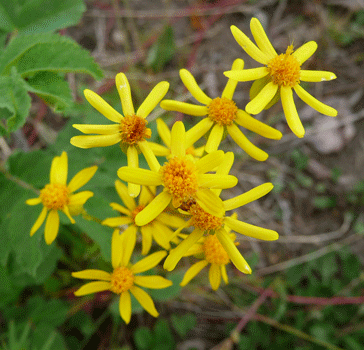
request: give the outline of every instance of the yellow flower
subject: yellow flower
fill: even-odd
[[[262,136],[273,139],[280,139],[282,136],[281,132],[257,120],[244,111],[237,108],[236,104],[232,99],[237,83],[234,79],[229,79],[223,92],[221,97],[211,99],[200,89],[191,73],[183,68],[180,72],[180,76],[185,86],[196,100],[205,105],[201,106],[183,102],[170,100],[163,100],[160,105],[163,109],[181,112],[190,115],[201,117],[206,116],[192,128],[186,132],[186,137],[189,141],[192,144],[204,135],[211,129],[205,148],[206,152],[209,153],[217,150],[226,131],[237,144],[248,154],[256,160],[263,161],[267,159],[268,154],[252,144],[240,130],[238,126],[239,125]],[[235,70],[243,69],[244,65],[244,61],[240,59],[236,59],[231,68]]]
[[[185,203],[184,211],[191,215],[191,219],[186,222],[184,226],[180,227],[175,233],[176,235],[183,229],[192,225],[195,229],[175,248],[170,251],[168,256],[164,263],[164,268],[170,271],[174,269],[177,264],[190,248],[203,237],[205,233],[215,233],[218,239],[226,252],[237,269],[244,273],[251,274],[251,269],[233,242],[229,237],[227,230],[223,227],[226,225],[230,229],[246,236],[269,241],[278,239],[278,233],[272,230],[263,228],[257,226],[242,222],[233,217],[224,216],[219,217],[207,212],[196,202],[192,200],[190,203]],[[233,198],[223,201],[224,210],[227,211],[235,209],[260,198],[272,190],[273,186],[271,183],[266,183],[256,187],[249,191]],[[229,152],[225,155],[223,164],[217,168],[216,174],[221,176],[230,170],[233,160],[233,153]],[[215,196],[220,196],[221,190],[215,189]]]
[[[246,112],[253,114],[257,114],[277,100],[280,96],[284,112],[288,125],[295,135],[299,137],[303,137],[305,132],[297,112],[294,102],[292,89],[295,91],[299,98],[316,110],[321,113],[333,117],[337,115],[337,111],[333,108],[319,101],[301,87],[300,82],[317,82],[331,80],[336,78],[334,73],[326,71],[320,71],[302,70],[301,65],[309,58],[313,55],[317,48],[316,42],[312,41],[306,43],[296,50],[290,44],[284,54],[278,55],[269,40],[261,24],[258,19],[252,18],[250,25],[251,31],[258,47],[242,32],[236,26],[231,26],[231,30],[234,37],[238,43],[248,55],[258,62],[264,65],[264,67],[243,70],[234,68],[230,71],[224,73],[227,77],[240,81],[247,81],[256,80],[252,87],[251,94],[252,100],[246,105]]]
[[[223,160],[225,154],[221,151],[216,151],[209,154],[196,161],[194,161],[186,155],[185,134],[184,126],[182,122],[176,122],[173,126],[171,133],[171,155],[168,161],[161,167],[156,158],[152,170],[141,169],[137,169],[129,167],[121,167],[118,171],[119,178],[125,181],[147,186],[154,186],[163,185],[163,191],[159,194],[136,216],[135,221],[138,226],[142,226],[147,224],[155,218],[172,202],[173,207],[177,208],[184,202],[192,198],[206,211],[218,217],[223,217],[224,211],[221,199],[213,193],[212,188],[231,188],[237,184],[237,178],[230,175],[205,174],[218,166]]]
[[[132,232],[120,234],[119,230],[115,230],[112,239],[112,262],[113,272],[109,273],[102,270],[90,269],[72,273],[72,277],[83,279],[92,279],[97,281],[87,283],[74,293],[77,297],[93,293],[109,290],[120,295],[119,308],[120,314],[122,318],[126,323],[130,322],[132,310],[131,309],[131,299],[130,292],[134,296],[144,309],[154,317],[158,317],[158,313],[151,297],[141,287],[156,289],[162,289],[171,286],[172,282],[160,276],[154,275],[140,276],[136,275],[151,269],[157,265],[166,255],[166,251],[158,251],[144,258],[133,265],[130,264],[130,258],[134,249],[136,238],[136,231]]]
[[[226,269],[226,265],[230,263],[230,258],[218,239],[216,234],[213,234],[202,237],[195,245],[190,248],[184,256],[198,255],[198,256],[202,255],[202,260],[194,264],[187,270],[180,285],[183,286],[187,285],[203,268],[210,264],[209,273],[209,278],[210,284],[213,290],[217,290],[219,288],[222,278],[227,285],[228,283],[228,278]],[[239,244],[235,241],[236,237],[233,233],[228,235],[235,245]]]
[[[86,134],[96,134],[98,135],[80,136],[72,137],[70,141],[72,145],[82,148],[103,147],[113,145],[119,142],[121,148],[127,155],[128,167],[138,168],[138,154],[140,150],[148,162],[152,152],[148,145],[147,139],[151,137],[151,131],[147,126],[146,118],[149,114],[157,105],[167,92],[169,87],[169,83],[164,81],[157,84],[150,93],[135,113],[131,96],[130,85],[124,73],[118,73],[115,78],[116,86],[120,96],[124,116],[115,110],[98,95],[92,91],[87,89],[84,92],[86,98],[91,105],[108,119],[117,124],[101,125],[92,125],[74,124],[73,127]],[[140,191],[140,185],[131,184],[128,188],[131,196],[136,197]]]
[[[136,202],[128,193],[127,188],[120,180],[115,180],[115,186],[118,194],[123,202],[125,207],[117,203],[111,203],[110,206],[115,210],[119,211],[123,216],[105,219],[101,224],[116,228],[120,226],[127,225],[126,230],[131,230],[136,232],[140,229],[142,236],[142,254],[145,255],[149,253],[153,238],[163,249],[170,250],[170,238],[173,234],[173,232],[169,227],[177,228],[184,224],[184,220],[182,218],[163,212],[157,216],[155,220],[146,225],[138,226],[136,225],[135,220],[136,215],[150,203],[155,197],[155,188],[153,188],[142,186],[138,204]]]
[[[38,230],[48,215],[45,227],[45,240],[48,245],[52,243],[58,234],[59,226],[59,216],[58,211],[60,210],[65,213],[72,223],[76,223],[71,215],[79,215],[84,204],[94,194],[90,191],[83,191],[75,194],[73,193],[88,182],[93,176],[97,170],[97,166],[93,166],[82,170],[75,175],[67,186],[68,164],[68,160],[67,153],[63,151],[62,155],[53,159],[50,172],[50,184],[47,184],[40,192],[40,196],[36,198],[28,199],[25,204],[32,205],[43,204],[43,208],[38,218],[30,231],[31,237]]]
[[[165,146],[158,143],[150,142],[149,141],[149,145],[153,152],[157,156],[164,156],[170,159],[171,153],[171,133],[168,127],[164,121],[160,118],[156,119],[157,127],[158,132]],[[190,142],[190,140],[186,139],[186,154],[189,154],[196,158],[201,158],[204,152],[205,146],[203,146],[196,148],[193,145],[194,142]]]

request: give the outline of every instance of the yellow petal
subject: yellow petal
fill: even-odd
[[[181,69],[179,73],[182,81],[185,86],[189,91],[194,98],[199,102],[206,105],[210,103],[212,99],[205,94],[198,85],[195,79],[191,73],[189,71],[185,69]]]
[[[45,240],[48,245],[49,245],[53,242],[56,237],[58,233],[59,227],[59,215],[57,210],[51,210],[48,215],[46,222],[45,229]]]
[[[151,276],[135,276],[134,283],[142,287],[153,289],[161,289],[166,288],[172,285],[174,283],[173,282],[164,278],[160,276],[153,275]]]
[[[216,174],[221,175],[228,175],[230,171],[234,161],[234,153],[232,152],[226,152],[224,155],[222,162],[218,165],[216,170]]]
[[[81,296],[95,293],[103,291],[110,290],[111,285],[110,282],[101,281],[97,281],[95,282],[91,282],[84,285],[76,291],[74,293],[75,296]]]
[[[247,204],[258,199],[262,197],[268,193],[273,189],[273,184],[271,183],[265,183],[261,185],[254,188],[249,191],[238,196],[232,198],[228,200],[223,201],[226,212],[227,211],[235,209]]]
[[[97,94],[90,90],[86,89],[85,91],[84,89],[84,94],[87,100],[91,105],[108,119],[116,123],[120,123],[120,122],[123,118],[123,116],[113,108]]]
[[[137,168],[125,167],[121,167],[117,172],[118,177],[122,180],[128,182],[135,183],[140,185],[153,186],[157,186],[162,184],[160,174],[150,170]]]
[[[160,105],[162,108],[168,111],[174,111],[183,113],[188,115],[195,116],[203,116],[207,115],[209,109],[205,106],[200,106],[184,102],[171,100],[163,100]]]
[[[214,169],[219,165],[221,164],[224,158],[224,152],[220,150],[219,150],[206,155],[198,160],[195,164],[197,169],[200,174],[203,174]]]
[[[139,198],[139,205],[141,205],[145,206],[151,202],[152,200],[156,195],[156,187],[154,186],[142,186],[141,192]]]
[[[158,265],[163,258],[167,255],[167,251],[158,251],[154,253],[150,255],[149,255],[136,263],[131,267],[131,271],[135,274],[141,273],[151,269]]]
[[[111,245],[111,249],[112,263],[113,269],[115,269],[120,266],[122,257],[123,247],[123,243],[125,236],[121,233],[119,229],[115,229],[113,232]]]
[[[151,149],[155,156],[162,156],[166,157],[170,155],[170,151],[169,148],[166,147],[157,143],[148,141],[149,148]]]
[[[226,285],[227,283],[228,285],[228,277],[226,269],[226,265],[222,265],[220,266],[221,270],[221,274],[223,279]]]
[[[313,41],[311,41],[304,44],[292,53],[293,56],[298,60],[301,65],[309,58],[313,55],[317,48],[317,43]]]
[[[266,54],[259,49],[246,35],[235,26],[231,26],[230,28],[233,35],[235,39],[245,52],[255,60],[260,63],[264,64],[264,65],[268,63],[269,59]]]
[[[151,248],[152,244],[152,232],[149,227],[149,225],[146,225],[141,227],[142,239],[142,250],[141,254],[144,255],[148,254]]]
[[[136,225],[141,226],[143,226],[147,224],[153,220],[167,207],[170,202],[172,198],[170,194],[168,192],[164,191],[159,194],[140,212],[136,215],[135,220]]]
[[[97,170],[98,168],[97,166],[93,166],[84,169],[80,171],[72,178],[67,187],[71,193],[77,190],[86,184],[93,176]]]
[[[235,91],[238,81],[233,79],[229,79],[222,93],[222,98],[226,98],[230,100],[231,100]],[[235,59],[232,65],[231,71],[232,70],[243,70],[244,66],[244,61],[241,59]]]
[[[136,115],[142,118],[146,118],[162,99],[166,94],[169,88],[169,83],[165,81],[162,81],[156,85],[148,95],[137,111]]]
[[[202,269],[208,265],[208,263],[206,260],[202,260],[192,265],[186,272],[181,283],[180,284],[182,287],[188,284]]]
[[[138,169],[139,167],[139,160],[138,151],[136,147],[131,145],[127,148],[127,163],[129,168],[132,169]],[[139,184],[131,183],[133,182],[128,181],[128,194],[132,197],[136,197],[139,195],[141,188]]]
[[[199,184],[201,187],[205,187],[210,189],[215,188],[220,188],[224,189],[233,187],[237,184],[238,180],[235,176],[231,175],[206,174],[200,174],[199,177]]]
[[[93,192],[89,191],[83,191],[78,193],[70,195],[68,207],[69,207],[71,212],[73,211],[74,207],[82,206],[86,201],[94,195]]]
[[[218,124],[215,124],[210,133],[205,147],[205,152],[210,153],[216,151],[218,148],[222,139],[224,131],[224,127]]]
[[[120,217],[108,218],[106,219],[101,222],[101,224],[106,226],[113,227],[117,227],[125,225],[133,222],[131,218],[129,217],[124,217],[118,216]]]
[[[119,133],[114,133],[116,134],[104,135],[98,135],[82,136],[84,135],[79,136],[75,136],[70,139],[70,142],[73,146],[85,149],[87,149],[95,147],[105,147],[113,145],[119,142],[121,142],[121,138]]]
[[[208,132],[209,129],[213,126],[214,122],[209,118],[205,118],[199,122],[193,127],[186,132],[186,148],[188,148],[191,146],[204,135]]]
[[[275,95],[278,89],[278,85],[277,85],[272,82],[267,83],[254,99],[249,102],[246,106],[246,111],[251,114],[257,114],[261,112],[264,108],[272,99]]]
[[[160,165],[155,155],[152,150],[149,146],[150,143],[146,141],[139,141],[138,144],[139,148],[143,154],[147,162],[150,169],[155,172],[158,172],[160,168]]]
[[[47,213],[47,208],[45,207],[44,206],[41,212],[36,221],[32,227],[30,231],[30,236],[33,236],[34,234],[40,227],[43,223],[46,217]]]
[[[27,202],[24,202],[28,205],[32,205],[31,206],[39,204],[42,202],[40,197],[36,197],[38,198],[32,198],[25,201]]]
[[[132,312],[131,299],[129,291],[124,291],[126,292],[121,293],[119,303],[119,309],[120,315],[126,324],[128,324],[130,321]]]
[[[216,231],[216,235],[219,241],[229,256],[231,260],[237,269],[242,272],[246,274],[251,274],[252,272],[250,267],[237,248],[233,241],[226,232],[224,229]]]
[[[123,214],[129,216],[131,216],[131,210],[128,209],[124,207],[117,203],[110,203],[111,208],[118,211]],[[129,197],[133,198],[130,196],[129,196]],[[127,192],[127,189],[126,190]]]
[[[168,225],[166,226],[177,228],[185,224],[185,220],[180,217],[173,215],[168,214],[164,212],[163,212],[159,214],[159,216],[155,219],[166,225]]]
[[[106,281],[110,281],[111,279],[111,274],[102,270],[92,269],[89,269],[85,270],[76,272],[72,272],[72,276],[76,278],[83,279],[89,279]]]
[[[70,210],[68,206],[64,206],[64,208],[62,210],[69,219],[73,225],[75,222],[75,221],[72,217],[70,213]]]
[[[235,122],[239,125],[247,129],[256,133],[257,134],[267,138],[272,139],[278,140],[282,138],[282,133],[278,130],[254,118],[244,111],[239,109],[237,113],[237,118],[236,116]]]
[[[331,81],[330,80],[336,79],[336,75],[334,73],[326,71],[321,71],[305,70],[301,70],[300,73],[300,81],[311,82]]]
[[[153,301],[149,294],[140,288],[136,286],[133,286],[130,290],[130,291],[145,310],[154,317],[158,317],[160,315],[159,314],[156,309]]]
[[[266,67],[261,67],[257,68],[236,70],[225,71],[223,74],[230,79],[231,79],[242,82],[243,81],[247,81],[256,80],[261,78],[265,76],[269,73]]]
[[[294,88],[295,91],[301,100],[302,100],[310,106],[322,114],[334,117],[337,116],[337,110],[325,104],[318,100],[310,94],[299,85],[296,85]]]
[[[171,132],[171,155],[174,156],[181,157],[185,156],[186,152],[186,145],[185,130],[184,125],[181,121],[177,121],[173,126]]]
[[[239,129],[235,124],[232,124],[227,127],[228,132],[232,138],[237,144],[240,147],[250,156],[255,159],[259,161],[264,161],[268,158],[268,154],[257,147],[249,141],[246,137]]]
[[[67,152],[63,151],[61,156],[60,157],[56,157],[54,158],[51,166],[50,177],[50,183],[53,184],[57,184],[66,185],[67,181],[68,167],[68,161]]]
[[[116,180],[115,183],[115,187],[118,194],[121,199],[126,207],[131,211],[132,211],[136,208],[136,204],[134,198],[133,198],[129,195],[127,186],[124,185],[120,180]]]
[[[261,24],[257,18],[252,18],[250,24],[251,31],[254,38],[258,46],[263,53],[265,53],[268,58],[271,59],[277,56],[277,52],[276,51],[273,47],[264,30]]]
[[[157,130],[162,140],[166,146],[170,147],[171,139],[171,133],[168,127],[164,121],[160,118],[157,118],[156,120],[157,126]]]
[[[131,92],[129,83],[124,73],[120,73],[116,75],[115,81],[118,92],[121,100],[123,113],[126,116],[131,116],[135,114],[131,96]]]
[[[122,246],[122,253],[121,264],[122,266],[126,266],[128,265],[136,243],[136,237],[137,227],[133,225],[131,225],[122,233],[123,237]]]
[[[293,95],[291,87],[286,86],[282,86],[280,90],[281,90],[281,97],[282,105],[286,118],[288,125],[292,131],[297,137],[302,138],[305,133],[302,123],[298,115],[296,107],[294,102]]]
[[[230,227],[232,230],[244,235],[247,236],[258,239],[269,241],[277,240],[279,236],[277,232],[275,231],[263,228],[243,222],[236,219],[234,219],[230,217],[225,217],[224,221],[228,227]]]
[[[222,200],[214,193],[209,189],[199,189],[196,194],[196,202],[201,206],[203,210],[210,214],[222,218],[225,212]]]
[[[107,135],[119,133],[120,129],[120,125],[119,124],[105,125],[100,125],[80,124],[73,124],[72,126],[76,129],[80,131],[85,134],[94,134]]]
[[[217,290],[219,288],[221,280],[221,274],[220,265],[216,264],[211,264],[210,268],[209,269],[209,278],[210,284],[213,290]]]
[[[170,237],[172,236],[173,232],[173,231],[169,229],[164,225],[155,221],[145,226],[146,230],[149,230],[157,244],[163,248],[164,249],[169,250],[171,247],[169,241],[170,243]]]
[[[182,241],[177,247],[171,250],[163,265],[164,269],[165,269],[169,271],[173,270],[177,264],[187,251],[203,236],[204,232],[198,229],[196,229],[191,233],[189,234],[187,238]]]

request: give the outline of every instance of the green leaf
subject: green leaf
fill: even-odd
[[[56,73],[43,71],[38,73],[31,77],[27,80],[27,87],[28,91],[35,93],[45,101],[45,103],[53,107],[56,112],[62,111],[67,107],[69,107],[72,103],[72,98],[71,91],[68,84],[64,78]]]
[[[2,0],[0,3],[0,29],[2,29],[9,32],[15,30],[34,33],[39,32],[45,32],[54,31],[58,29],[65,28],[77,24],[86,8],[82,0],[30,0],[14,1]]]
[[[14,71],[12,71],[11,75],[6,77],[4,76],[0,76],[0,111],[1,115],[0,120],[0,136],[5,135],[18,129],[24,124],[29,112],[31,103],[31,99],[27,92],[23,79]],[[2,122],[4,118],[6,122]]]
[[[172,350],[175,348],[174,345],[175,344],[171,330],[167,320],[163,319],[158,319],[153,329],[154,337],[154,344],[156,344],[156,346],[152,348],[156,350],[163,349],[168,349]]]
[[[140,327],[135,330],[134,335],[133,334],[135,344],[138,350],[148,350],[153,342],[153,336],[149,328],[145,327]]]
[[[318,196],[314,198],[314,206],[319,209],[323,209],[332,208],[336,206],[336,199],[335,197],[325,196]]]
[[[191,313],[187,313],[187,314],[181,316],[181,315],[172,314],[171,318],[172,322],[174,328],[181,337],[184,338],[187,336],[188,332],[194,328],[196,324],[197,320],[197,319],[195,315]]]
[[[176,50],[176,46],[173,32],[173,28],[171,26],[167,26],[164,31],[158,39],[156,43],[151,47],[148,53],[147,61],[147,65],[151,67],[155,72],[161,71],[166,64],[174,57]]]

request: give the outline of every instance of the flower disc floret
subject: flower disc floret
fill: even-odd
[[[193,225],[203,231],[210,231],[218,229],[222,227],[223,223],[223,218],[219,218],[206,212],[197,204],[193,204],[189,209],[189,213],[192,214],[193,221]]]
[[[121,135],[122,143],[126,143],[129,145],[133,145],[138,142],[142,141],[151,137],[151,130],[145,126],[149,123],[144,119],[135,115],[130,116],[126,116],[121,120],[120,125],[120,131]]]
[[[115,269],[114,270],[111,276],[111,282],[110,280],[111,285],[110,290],[116,294],[120,294],[126,291],[130,290],[130,289],[134,284],[134,275],[130,269],[126,267],[122,266]]]
[[[217,235],[208,235],[204,240],[204,244],[203,242],[202,248],[204,252],[206,261],[212,264],[224,265],[228,264],[230,260],[229,256],[221,244],[216,236]]]
[[[196,194],[198,188],[197,169],[194,163],[186,157],[179,157],[175,156],[177,157],[172,158],[161,168],[162,180],[163,184],[167,190],[173,197],[173,201],[174,203],[178,202],[180,204]]]
[[[42,203],[47,209],[52,210],[60,210],[64,208],[69,202],[69,191],[66,185],[56,184],[48,184],[40,191],[40,196]]]
[[[217,97],[212,100],[208,107],[208,117],[213,121],[218,124],[222,126],[231,125],[236,118],[238,110],[236,104],[233,100],[223,97]]]
[[[287,47],[286,53],[278,55],[272,59],[268,62],[267,66],[269,73],[274,84],[281,86],[288,86],[293,87],[300,83],[300,64],[296,57],[292,55],[293,51],[293,46],[291,45]]]

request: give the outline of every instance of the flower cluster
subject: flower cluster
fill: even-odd
[[[278,140],[283,136],[280,131],[252,117],[281,99],[289,127],[299,137],[303,137],[304,130],[293,101],[292,89],[305,102],[323,114],[335,116],[337,111],[317,100],[301,87],[300,82],[313,82],[334,79],[335,75],[329,72],[301,70],[301,66],[316,50],[316,43],[308,42],[296,50],[290,45],[284,54],[277,54],[258,20],[253,18],[251,22],[251,29],[257,46],[235,26],[230,27],[235,39],[249,55],[264,66],[259,68],[244,69],[244,61],[240,58],[235,60],[230,71],[223,73],[229,78],[220,97],[211,98],[200,88],[191,73],[185,69],[180,70],[181,81],[199,104],[163,99],[169,88],[168,82],[161,82],[155,86],[135,113],[130,88],[126,75],[120,72],[114,80],[121,99],[123,114],[119,113],[94,92],[85,89],[85,97],[90,104],[114,124],[100,125],[87,125],[77,124],[72,126],[85,134],[71,138],[71,144],[79,148],[105,147],[119,144],[120,149],[127,154],[127,164],[120,164],[114,186],[122,203],[110,203],[111,207],[119,214],[115,217],[103,219],[101,223],[114,229],[111,242],[112,260],[112,272],[91,269],[72,273],[75,278],[95,280],[80,287],[74,294],[78,296],[103,291],[110,291],[120,296],[120,315],[127,324],[131,318],[131,293],[145,310],[154,317],[159,316],[153,301],[141,287],[159,289],[167,288],[173,283],[160,275],[138,275],[155,267],[165,258],[163,266],[166,271],[172,271],[181,259],[194,258],[199,260],[188,268],[181,283],[183,287],[209,265],[208,277],[213,290],[218,290],[222,279],[228,284],[228,267],[231,262],[242,273],[249,274],[253,272],[238,248],[238,234],[270,242],[279,238],[276,231],[246,223],[238,219],[239,208],[268,194],[273,188],[272,183],[264,183],[246,192],[227,199],[222,190],[233,188],[239,180],[229,173],[234,162],[234,153],[221,151],[223,139],[228,136],[248,155],[258,161],[265,161],[269,155],[255,145],[245,136],[240,127],[272,140]],[[45,229],[45,239],[48,244],[52,243],[58,234],[59,220],[58,211],[62,211],[74,223],[73,216],[84,212],[83,205],[93,194],[89,191],[72,194],[89,181],[96,171],[96,166],[81,170],[66,186],[67,174],[67,155],[64,151],[60,157],[55,157],[51,165],[50,183],[41,190],[39,197],[27,201],[28,205],[43,204],[43,210],[31,230],[31,236],[38,230],[48,214]],[[146,118],[159,103],[164,110],[175,111],[201,118],[189,131],[181,121],[175,122],[170,129],[161,118],[156,121],[158,133],[163,145],[156,143]],[[239,109],[233,96],[239,81],[255,80],[250,91],[251,100],[244,109]],[[136,262],[133,256],[136,244],[140,241],[143,258]],[[139,156],[141,152],[150,168],[139,168]],[[208,139],[202,147],[196,145],[205,135]],[[154,242],[159,246],[156,252]]]

